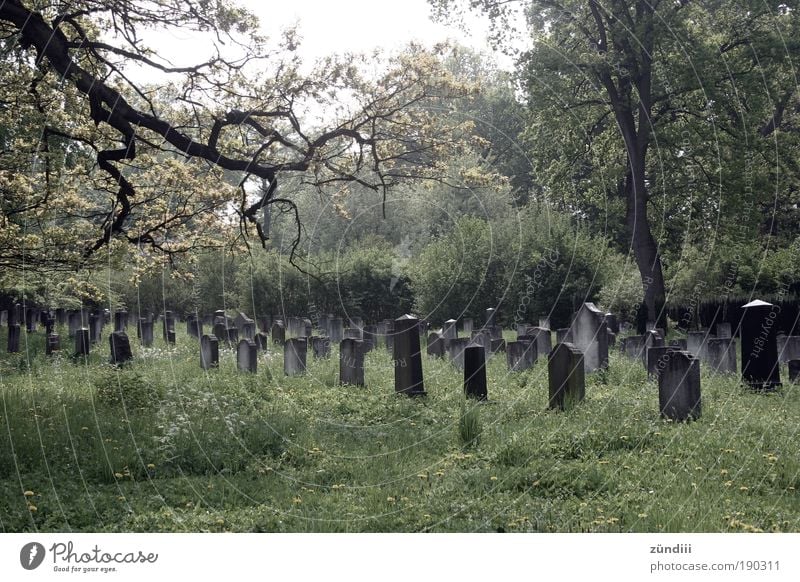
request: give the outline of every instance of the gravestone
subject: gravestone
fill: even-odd
[[[114,312],[114,332],[125,332],[127,327],[128,319],[128,312],[123,310],[119,310]]]
[[[548,317],[540,317],[538,321],[539,321],[539,323],[538,327],[539,327],[543,329],[550,330],[551,329],[550,325],[550,318]]]
[[[659,396],[659,409],[662,417],[678,421],[682,421],[699,418],[701,414],[700,369],[700,361],[687,352],[673,350],[668,352],[664,367],[658,376]]]
[[[620,327],[618,319],[616,315],[610,312],[605,314],[605,318],[606,324],[609,330],[616,335],[619,335],[620,331]]]
[[[286,341],[284,345],[284,373],[288,376],[293,376],[304,373],[306,369],[307,345],[308,345],[307,338],[291,338]]]
[[[586,366],[584,362],[584,355],[574,344],[564,342],[556,345],[548,356],[548,372],[549,398],[548,409],[569,410],[585,398],[585,382]]]
[[[26,332],[31,333],[36,332],[37,328],[36,324],[38,317],[38,312],[33,308],[29,308],[25,310],[25,316]]]
[[[254,320],[247,320],[242,323],[241,327],[238,328],[238,332],[241,337],[246,340],[253,341],[255,337],[256,333],[256,325]]]
[[[55,312],[55,316],[57,325],[62,326],[66,324],[67,318],[66,320],[67,314],[65,308],[56,308]]]
[[[172,311],[168,310],[164,312],[163,327],[163,338],[165,342],[170,343],[174,343],[175,319]],[[173,333],[173,341],[170,342],[170,331],[174,332]]]
[[[109,334],[110,354],[110,363],[114,365],[119,365],[127,363],[133,359],[129,338],[124,331],[116,331]]]
[[[449,340],[458,338],[457,321],[451,318],[444,323],[441,334],[444,340]]]
[[[82,320],[81,313],[74,311],[70,311],[68,315],[68,333],[71,338],[75,336],[77,330],[82,327]]]
[[[199,338],[203,335],[203,322],[196,317],[192,315],[187,321],[187,334],[192,337]]]
[[[91,313],[88,317],[88,326],[90,338],[90,342],[94,344],[95,343],[99,342],[102,334],[103,320],[102,316],[97,313]]]
[[[227,342],[227,328],[225,322],[219,322],[215,323],[212,329],[212,335],[217,338],[218,342]]]
[[[410,315],[404,315],[394,321],[393,348],[393,359],[395,379],[395,391],[410,396],[418,396],[425,395],[419,333],[418,319]]]
[[[496,325],[496,321],[497,311],[495,308],[487,308],[485,311],[485,316],[486,316],[484,328],[486,329],[490,329]]]
[[[548,329],[540,327],[528,327],[525,337],[526,338],[518,337],[518,340],[531,338],[537,345],[537,354],[550,354],[552,347],[551,331]]]
[[[50,355],[61,350],[60,342],[60,335],[53,333],[46,336],[46,355]]]
[[[364,345],[362,340],[351,338],[344,338],[340,344],[340,368],[339,383],[343,385],[349,385],[364,386]]]
[[[20,343],[21,329],[20,324],[16,323],[9,325],[8,332],[7,353],[18,353],[20,350]]]
[[[44,323],[45,327],[45,332],[46,336],[48,336],[54,333],[54,329],[55,327],[56,321],[54,317],[48,317]]]
[[[318,329],[323,336],[329,336],[329,318],[326,314],[319,317],[318,324]]]
[[[276,344],[284,345],[286,340],[286,334],[285,329],[281,321],[275,321],[272,325],[271,332],[272,342]]]
[[[644,352],[645,354],[644,336],[630,336],[622,340],[622,350],[628,358],[635,359],[642,359]]]
[[[527,329],[530,327],[534,327],[527,323],[521,323],[517,325],[517,337],[527,335]]]
[[[601,311],[592,303],[584,303],[575,316],[571,330],[573,345],[583,353],[583,361],[587,374],[608,367],[608,340],[605,322],[605,313]]]
[[[255,334],[254,340],[259,351],[267,351],[268,347],[269,337],[266,333],[259,332]]]
[[[709,335],[708,331],[689,331],[686,338],[687,346],[687,351],[696,358],[704,359],[705,355],[705,342],[713,335]]]
[[[556,343],[572,343],[572,338],[570,332],[570,328],[560,328],[556,330]]]
[[[256,343],[249,339],[242,339],[237,346],[237,367],[239,372],[257,373],[258,353],[258,347]]]
[[[226,315],[224,310],[217,310],[214,312],[213,325],[220,324],[220,323],[227,327],[228,323],[228,319]]]
[[[377,348],[378,342],[377,325],[366,325],[363,329],[364,352],[367,353]]]
[[[265,334],[269,334],[271,330],[272,322],[272,318],[269,316],[265,316],[257,319],[260,331]]]
[[[353,339],[362,340],[362,332],[360,328],[350,327],[352,328],[345,328],[343,332],[343,339]]]
[[[509,342],[506,347],[506,351],[507,363],[509,371],[523,371],[533,366],[537,358],[536,345],[534,342],[526,341],[518,341],[514,342]]]
[[[154,326],[153,322],[148,320],[144,318],[139,318],[139,328],[141,345],[144,347],[152,347],[154,340]]]
[[[681,351],[688,351],[687,346],[687,340],[684,338],[678,338],[670,341],[670,346],[678,348]]]
[[[473,331],[471,340],[471,344],[481,345],[487,353],[487,355],[490,350],[491,344],[491,338],[488,332],[484,329],[477,331]]]
[[[393,354],[394,352],[394,338],[395,330],[393,321],[390,321],[387,328],[387,333],[385,337],[385,344],[387,351]]]
[[[647,353],[650,348],[657,347],[664,347],[665,344],[664,339],[657,330],[647,330],[643,337],[643,344],[642,361],[645,369],[648,369]]]
[[[773,305],[760,300],[755,300],[741,307],[743,311],[740,327],[741,333],[742,375],[744,383],[757,390],[772,390],[780,386],[780,373],[776,340],[777,330],[774,322],[779,310]]]
[[[464,318],[462,321],[462,331],[467,337],[471,337],[472,332],[474,328],[474,323],[472,318]]]
[[[1,311],[0,312],[0,326],[7,326],[8,324],[8,312],[7,310],[3,310]]]
[[[648,376],[657,380],[660,373],[665,367],[665,360],[669,357],[668,353],[676,349],[668,346],[655,346],[647,348],[646,369],[648,373]]]
[[[446,346],[449,360],[457,369],[464,369],[464,351],[471,341],[469,338],[458,338],[450,341]]]
[[[202,335],[200,343],[201,369],[206,370],[219,367],[219,341],[217,337],[213,335]]]
[[[239,330],[235,327],[228,327],[225,331],[225,339],[227,343],[231,346],[238,344],[239,340]]]
[[[442,333],[432,332],[434,333],[429,334],[427,340],[427,355],[441,358],[444,357],[446,343]]]
[[[288,318],[287,323],[287,334],[289,338],[293,338],[306,337],[306,333],[305,324],[302,318],[293,316]]]
[[[466,347],[463,353],[464,365],[464,378],[463,387],[467,398],[472,398],[483,401],[487,399],[488,395],[485,364],[486,352],[482,346],[472,344]]]
[[[776,335],[776,343],[779,363],[784,363],[790,361],[788,360],[800,359],[800,336]]]
[[[730,322],[724,322],[716,324],[716,337],[724,339],[732,337],[731,326]]]
[[[363,328],[363,319],[360,317],[353,317],[349,319],[351,324],[350,327],[361,329]]]
[[[789,381],[793,383],[797,383],[800,379],[800,359],[794,359],[787,362],[788,370]]]
[[[501,338],[502,339],[491,339],[489,348],[491,354],[495,354],[499,352],[506,352],[506,344],[505,340]]]
[[[344,338],[344,329],[343,322],[342,318],[334,317],[329,320],[329,336],[332,343],[339,344]]]
[[[485,331],[488,331],[489,339],[495,340],[498,339],[502,339],[503,330],[501,326],[491,326]]]
[[[176,333],[174,329],[168,329],[166,333],[167,333],[166,338],[166,343],[169,345],[175,345],[176,343]]]
[[[609,350],[614,347],[616,346],[616,334],[609,330],[608,331],[608,342]]]
[[[330,351],[331,341],[328,337],[322,336],[313,336],[310,338],[311,342],[313,357],[317,359],[328,358],[330,355]]]
[[[81,328],[75,331],[75,356],[88,356],[90,352],[90,340],[89,329],[85,328]]]
[[[719,373],[728,373],[735,374],[737,371],[736,346],[736,340],[730,337],[720,337],[716,338],[710,338],[706,341],[705,348],[705,356],[704,361],[712,371]]]

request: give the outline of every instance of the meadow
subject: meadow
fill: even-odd
[[[702,418],[692,423],[673,423],[659,418],[657,387],[641,365],[613,351],[608,371],[587,376],[586,400],[569,413],[547,411],[547,368],[543,358],[528,372],[508,373],[503,353],[488,362],[489,403],[464,400],[461,373],[445,361],[424,356],[426,398],[411,398],[395,395],[391,356],[381,348],[366,357],[366,387],[339,386],[337,348],[328,361],[309,358],[306,375],[285,378],[281,348],[270,344],[255,376],[236,372],[233,351],[221,350],[220,370],[201,371],[197,341],[179,330],[177,347],[166,346],[158,336],[154,348],[142,349],[131,336],[136,361],[120,370],[109,365],[107,336],[87,359],[76,360],[65,354],[45,357],[42,334],[27,334],[21,354],[6,354],[4,336],[0,342],[0,531],[172,532],[679,532],[800,531],[800,455],[797,444],[800,424],[800,386],[788,384],[784,366],[782,390],[768,394],[750,393],[735,377],[702,374]]]

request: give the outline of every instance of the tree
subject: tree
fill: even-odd
[[[796,54],[797,11],[780,2],[669,2],[658,0],[537,0],[519,3],[502,0],[470,0],[469,6],[485,11],[496,23],[509,18],[513,5],[523,6],[534,43],[519,61],[519,72],[531,113],[526,138],[531,148],[536,180],[546,185],[546,193],[564,209],[597,221],[604,213],[611,237],[632,250],[639,270],[649,321],[662,315],[666,292],[660,241],[678,250],[681,227],[692,228],[705,235],[722,222],[730,229],[745,197],[756,198],[748,217],[770,206],[739,178],[745,158],[755,158],[757,166],[750,177],[778,180],[766,170],[762,157],[778,127],[785,130],[797,100],[791,55]],[[790,149],[776,165],[781,169],[794,163]],[[439,9],[452,7],[454,0],[431,0]],[[686,188],[686,173],[696,173],[699,177]],[[699,147],[687,147],[684,136],[700,142]],[[662,218],[652,218],[660,210]]]
[[[295,53],[296,39],[290,31],[272,50],[258,34],[255,17],[225,1],[187,0],[143,1],[92,0],[46,1],[9,0],[0,3],[0,44],[3,156],[2,240],[9,244],[0,261],[7,268],[73,269],[92,260],[97,251],[118,241],[136,244],[142,256],[173,256],[215,243],[203,235],[219,229],[234,211],[245,237],[254,229],[262,245],[269,237],[261,212],[274,204],[289,209],[300,220],[290,194],[277,189],[280,178],[297,173],[302,181],[330,194],[354,182],[383,195],[394,185],[410,178],[436,179],[438,171],[436,160],[458,142],[459,127],[429,108],[468,91],[440,67],[438,55],[415,47],[389,61],[384,74],[368,79],[358,58],[330,58],[306,76]],[[141,35],[147,29],[182,28],[205,34],[215,53],[209,60],[192,66],[173,66],[146,46]],[[134,79],[158,75],[171,81],[148,87]],[[309,113],[326,112],[326,127],[310,121]]]

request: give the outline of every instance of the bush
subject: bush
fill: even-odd
[[[163,389],[155,384],[147,380],[138,371],[127,369],[112,369],[100,371],[94,381],[96,399],[103,405],[112,408],[121,408],[126,412],[155,409],[163,396]]]

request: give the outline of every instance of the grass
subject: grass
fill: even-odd
[[[797,445],[800,422],[800,386],[786,384],[775,394],[755,394],[742,388],[735,377],[702,375],[703,417],[687,425],[659,419],[657,387],[647,380],[642,364],[613,353],[609,372],[587,376],[586,400],[569,413],[547,411],[547,372],[542,360],[530,371],[508,374],[503,355],[488,362],[489,403],[481,404],[464,399],[460,374],[444,361],[424,357],[426,398],[395,396],[390,355],[382,349],[367,354],[366,387],[337,386],[338,360],[310,361],[306,376],[287,378],[282,374],[282,353],[274,348],[260,358],[258,375],[238,374],[232,351],[222,351],[220,370],[201,371],[197,342],[179,332],[177,347],[169,348],[157,337],[154,349],[134,347],[135,363],[121,370],[109,367],[106,336],[89,359],[45,358],[42,334],[23,336],[23,354],[5,354],[5,332],[0,339],[0,531],[266,531],[275,532],[438,531],[655,532],[800,531],[800,456]]]

